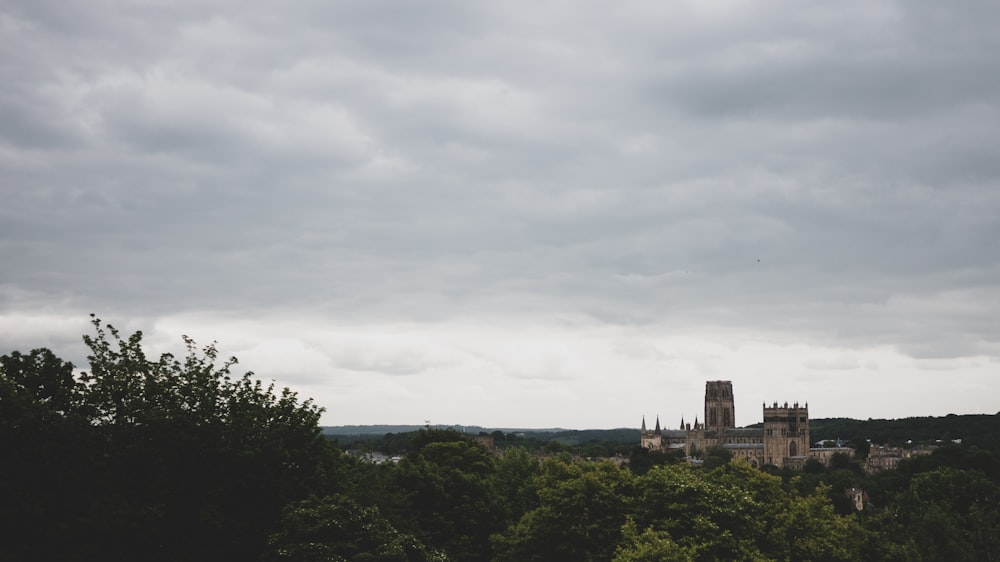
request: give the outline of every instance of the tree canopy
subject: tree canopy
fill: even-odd
[[[168,353],[151,360],[143,349],[141,331],[124,338],[118,330],[94,317],[94,335],[83,336],[90,350],[89,369],[74,377],[74,368],[43,348],[25,355],[15,352],[0,358],[0,387],[1,445],[14,463],[4,463],[0,483],[8,500],[2,509],[6,530],[16,529],[12,559],[142,559],[146,560],[245,559],[260,551],[267,532],[285,504],[324,487],[335,458],[317,426],[321,409],[308,400],[300,401],[294,392],[264,384],[251,373],[233,376],[234,357],[219,364],[214,344],[200,348],[189,338],[183,338],[188,352],[181,360]]]

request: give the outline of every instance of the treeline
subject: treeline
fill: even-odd
[[[469,437],[485,437],[490,439],[493,447],[499,450],[518,447],[533,453],[552,453],[565,452],[590,458],[604,458],[628,455],[638,442],[638,434],[636,430],[624,429],[614,430],[576,430],[509,432],[495,430],[491,432],[483,431],[476,433],[460,432]],[[334,442],[339,448],[357,453],[379,452],[391,456],[403,454],[412,447],[415,437],[419,435],[419,431],[391,432],[380,435],[344,435],[328,432],[324,433],[326,437]],[[443,430],[456,431],[452,427],[427,427],[423,430]]]
[[[868,478],[845,456],[830,469],[813,464],[798,474],[728,462],[725,450],[707,451],[703,468],[690,467],[677,457],[633,450],[627,466],[575,457],[566,451],[551,451],[543,458],[514,442],[499,456],[457,431],[428,429],[407,436],[406,449],[398,463],[371,464],[343,454],[321,434],[318,407],[288,391],[262,384],[251,374],[233,375],[234,360],[219,362],[214,345],[199,349],[190,339],[186,357],[146,357],[140,332],[126,337],[94,318],[95,335],[84,337],[91,350],[88,370],[75,376],[73,367],[45,349],[0,356],[0,524],[5,533],[3,560],[31,560],[498,561],[845,560],[992,560],[1000,550],[1000,464],[994,452],[968,447],[945,447],[928,456],[902,463],[900,470]],[[843,487],[859,483],[869,487],[870,506],[858,513],[845,498]]]
[[[880,419],[858,420],[846,418],[835,418],[810,420],[810,429],[812,441],[844,439],[845,440],[862,439],[877,444],[887,444],[897,446],[904,446],[910,444],[934,444],[940,442],[959,440],[964,444],[987,449],[1000,449],[1000,415],[958,415],[953,414],[943,417],[915,417],[891,420]]]
[[[822,441],[839,441],[864,450],[864,443],[906,447],[919,444],[936,444],[958,440],[965,444],[986,449],[1000,449],[1000,415],[951,415],[941,417],[915,417],[899,419],[877,419],[859,420],[847,418],[820,418],[810,420],[811,439],[814,443]],[[543,449],[553,441],[572,452],[579,452],[579,448],[596,446],[608,450],[608,456],[625,453],[638,442],[638,429],[630,428],[578,430],[555,429],[545,430],[493,430],[477,427],[463,427],[461,432],[473,435],[487,435],[493,437],[498,447],[522,446],[532,450]],[[335,439],[342,448],[353,448],[397,454],[405,451],[409,435],[421,429],[455,429],[455,426],[436,426],[423,428],[416,426],[345,426],[334,428],[324,428],[324,433],[328,438]],[[747,427],[763,427],[761,423]]]
[[[494,429],[474,426],[436,425],[410,426],[346,426],[324,427],[323,431],[326,436],[336,439],[342,443],[348,443],[377,439],[387,434],[403,434],[415,432],[424,429],[455,429],[471,435],[493,435],[499,442],[521,438],[546,443],[553,440],[568,445],[575,445],[588,442],[601,442],[631,444],[637,443],[638,429],[632,428],[572,430],[566,429]]]

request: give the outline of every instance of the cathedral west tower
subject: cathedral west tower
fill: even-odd
[[[715,431],[720,434],[724,433],[726,430],[735,428],[735,414],[733,390],[731,381],[706,381],[704,425],[706,431]]]

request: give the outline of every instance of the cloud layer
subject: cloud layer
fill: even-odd
[[[991,395],[1000,348],[1000,187],[1000,44],[992,25],[1000,16],[996,3],[743,2],[509,3],[481,7],[462,2],[325,2],[302,0],[277,8],[265,2],[65,3],[42,1],[0,6],[0,29],[11,48],[0,53],[0,340],[13,350],[46,344],[79,362],[88,311],[151,334],[166,347],[188,332],[242,357],[244,366],[298,389],[329,408],[325,423],[450,423],[592,427],[636,424],[641,414],[695,417],[705,379],[733,379],[742,423],[758,422],[757,402],[809,399],[817,415],[883,417],[1000,411]]]

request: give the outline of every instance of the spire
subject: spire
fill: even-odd
[[[680,428],[681,430],[685,429],[685,425],[683,415],[682,415],[680,424]]]
[[[694,422],[694,427],[697,431],[698,427],[698,420],[697,415]]]
[[[662,432],[661,431],[660,422],[658,417],[657,415],[656,422],[655,431],[658,433]]]
[[[641,432],[645,433],[647,431],[646,426],[645,418],[643,415],[642,421]]]

